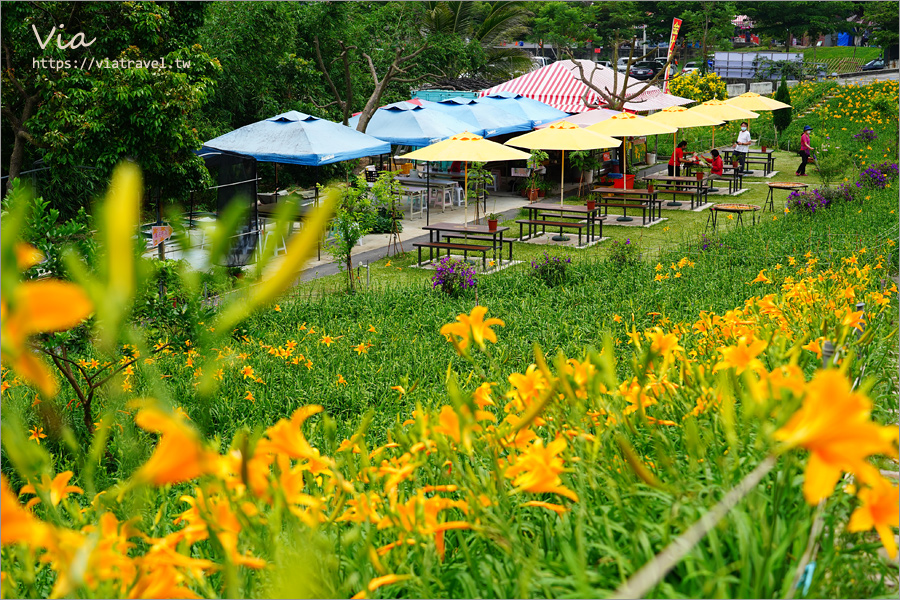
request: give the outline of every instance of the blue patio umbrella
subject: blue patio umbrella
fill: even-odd
[[[532,127],[531,120],[524,117],[515,115],[501,108],[477,102],[474,99],[455,97],[438,102],[423,101],[422,105],[426,108],[441,111],[467,123],[477,130],[484,130],[483,137],[487,138],[510,133],[531,131]]]
[[[529,119],[533,127],[555,121],[568,116],[568,114],[544,103],[512,92],[501,92],[485,96],[475,99],[476,103],[494,107],[498,107],[514,115]]]
[[[247,125],[206,142],[204,146],[224,151],[233,152],[254,158],[258,161],[315,166],[328,164],[390,152],[390,144],[386,142],[337,123],[295,111],[290,111],[271,118]]]
[[[398,102],[376,109],[366,128],[366,134],[392,144],[422,147],[429,145],[471,129],[471,125],[441,111],[431,109],[409,102]],[[354,116],[349,121],[349,126],[355,129],[359,121],[359,116]],[[480,136],[483,131],[472,131]]]

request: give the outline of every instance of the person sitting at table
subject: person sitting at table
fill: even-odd
[[[673,153],[668,164],[668,176],[680,176],[681,170],[681,165],[690,162],[690,161],[684,159],[684,152],[687,145],[687,141],[682,139],[678,144]]]
[[[701,157],[705,162],[711,166],[711,174],[721,176],[724,172],[724,163],[717,149],[713,149],[711,152],[712,159],[701,155]]]

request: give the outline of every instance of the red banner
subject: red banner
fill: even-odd
[[[670,38],[670,42],[667,55],[667,63],[671,58],[682,22],[682,20],[674,17]],[[668,90],[669,68],[667,68],[664,81],[663,92],[667,94]]]

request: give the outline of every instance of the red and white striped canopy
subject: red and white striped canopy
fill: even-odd
[[[555,62],[547,66],[486,90],[480,92],[481,97],[502,92],[512,92],[547,104],[565,112],[578,113],[589,110],[588,104],[602,104],[602,100],[596,92],[583,82],[579,68],[580,64],[587,79],[600,89],[611,90],[624,84],[624,76],[615,74],[613,70],[598,65],[588,60],[565,60]],[[625,104],[624,108],[636,111],[644,111],[691,103],[691,100],[663,93],[656,86],[650,86]],[[630,79],[628,89],[636,91],[643,87],[643,83]]]

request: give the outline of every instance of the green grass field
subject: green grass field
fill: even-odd
[[[611,239],[589,249],[553,249],[551,254],[572,259],[563,282],[551,285],[534,276],[530,265],[547,247],[516,242],[513,255],[521,264],[478,278],[478,288],[453,296],[438,292],[410,254],[373,264],[373,286],[348,295],[340,274],[298,286],[232,325],[216,329],[219,319],[255,299],[252,289],[236,292],[219,312],[178,312],[192,277],[170,279],[167,301],[145,310],[157,283],[138,268],[143,290],[112,352],[99,345],[110,306],[98,306],[101,326],[80,338],[68,332],[34,340],[73,351],[67,359],[90,370],[135,359],[134,366],[98,388],[95,412],[86,419],[74,388],[63,381],[58,395],[38,396],[22,374],[3,369],[4,596],[399,597],[608,597],[737,489],[741,496],[672,569],[629,597],[888,597],[897,589],[897,562],[883,558],[879,536],[852,516],[878,502],[893,509],[893,483],[882,489],[860,462],[896,472],[897,370],[898,184],[894,175],[882,186],[859,172],[877,162],[897,162],[896,83],[861,88],[802,87],[797,96],[812,106],[829,90],[836,95],[811,116],[822,142],[837,145],[848,157],[834,183],[863,181],[854,198],[811,213],[784,210],[784,191],[758,224],[739,227],[724,217],[716,234],[706,230],[706,212],[663,211],[667,221],[649,228],[604,227],[604,235],[636,245],[640,259],[620,264],[610,260]],[[797,157],[779,151],[774,179],[744,180],[750,191],[730,200],[762,206],[768,181],[793,180]],[[825,340],[839,347],[833,368],[821,368]],[[893,510],[876,511],[877,525],[894,536]],[[792,590],[794,579],[814,560],[807,590]],[[4,322],[36,327],[19,307]],[[852,137],[862,127],[873,127],[878,137],[862,143]],[[478,324],[479,305],[500,322]],[[30,513],[17,504],[34,495],[41,500]],[[4,262],[14,253],[5,228]],[[822,187],[814,166],[805,182]],[[23,293],[11,276],[4,284]],[[739,488],[758,472],[758,483]]]

